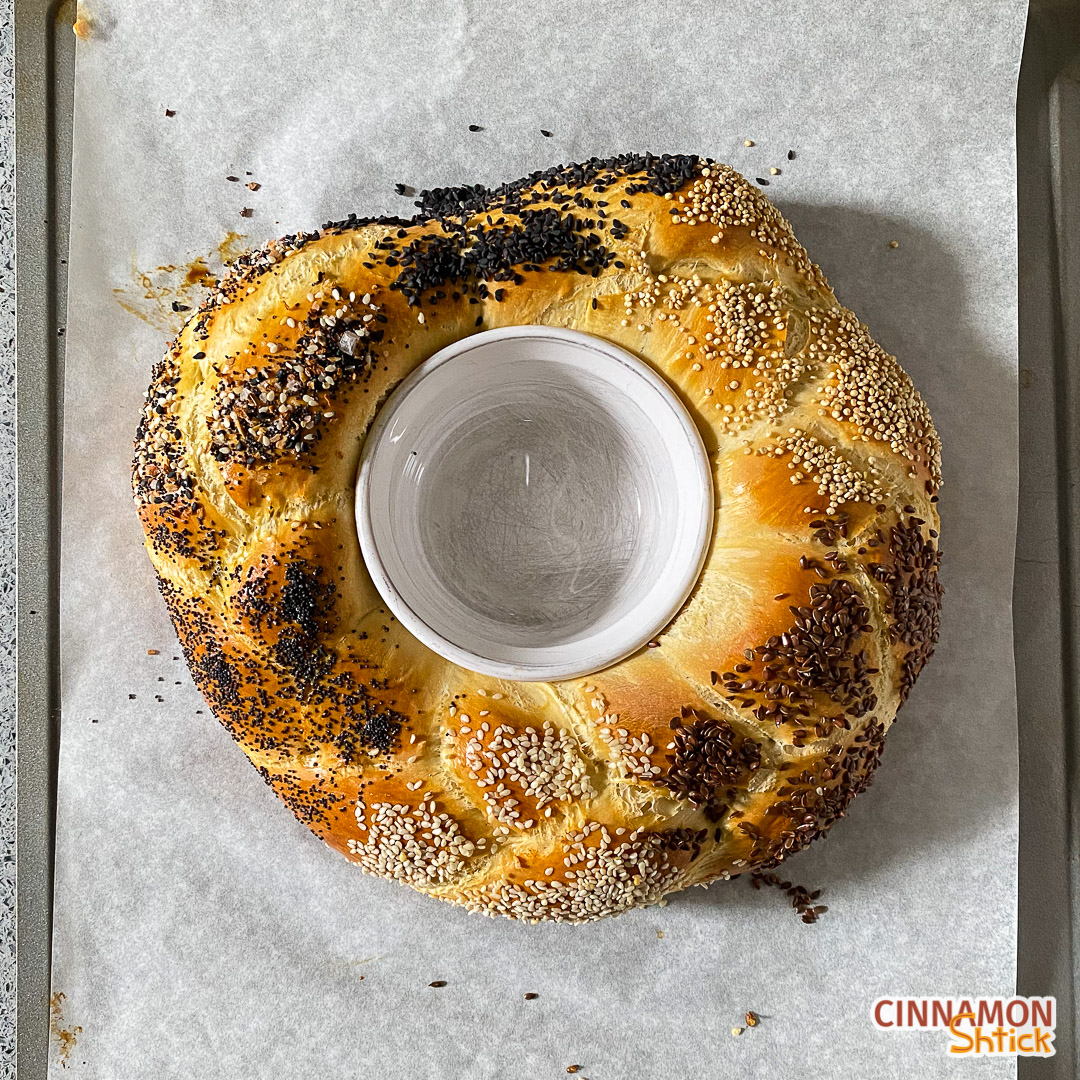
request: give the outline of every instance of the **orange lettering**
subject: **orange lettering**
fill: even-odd
[[[968,1011],[959,1013],[953,1016],[949,1023],[949,1030],[954,1038],[966,1040],[967,1046],[961,1046],[955,1043],[950,1045],[949,1052],[958,1054],[970,1052],[974,1046],[974,1040],[967,1033],[959,1031],[956,1026],[959,1021],[963,1019],[968,1019],[973,1021],[975,1017],[973,1012]]]

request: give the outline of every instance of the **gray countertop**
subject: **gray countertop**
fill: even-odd
[[[0,1078],[15,1076],[15,923],[15,647],[15,535],[16,513],[15,478],[15,331],[14,268],[13,25],[11,0],[0,0],[0,227]]]

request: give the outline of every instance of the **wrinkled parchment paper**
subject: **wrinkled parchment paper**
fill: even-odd
[[[689,2],[374,0],[362,3],[88,0],[91,33],[78,47],[65,416],[62,595],[63,715],[57,835],[54,992],[62,993],[53,1075],[123,1080],[150,1078],[539,1078],[580,1063],[583,1077],[935,1077],[955,1074],[943,1033],[881,1033],[871,1027],[870,1005],[879,995],[1000,995],[1013,990],[1015,937],[1016,737],[1010,603],[1017,482],[1013,105],[1025,5],[1019,2],[853,4],[836,0]],[[410,212],[393,186],[503,181],[556,162],[640,149],[702,152],[762,178],[840,294],[909,370],[930,403],[944,440],[945,621],[940,649],[902,713],[873,786],[826,841],[785,865],[785,876],[822,890],[829,910],[815,926],[802,925],[780,893],[737,881],[673,898],[669,904],[585,927],[495,923],[363,875],[294,822],[205,708],[187,675],[143,548],[127,485],[131,441],[150,366],[196,291],[181,282],[195,257],[193,278],[242,234],[251,242],[355,212]],[[748,1008],[763,1021],[734,1038]],[[981,1072],[1013,1075],[1007,1060]]]

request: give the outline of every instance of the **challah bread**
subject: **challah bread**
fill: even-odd
[[[235,262],[157,363],[136,438],[133,486],[149,552],[194,678],[211,707],[284,803],[325,842],[363,868],[489,915],[587,921],[654,902],[675,889],[774,865],[828,830],[871,779],[890,725],[937,640],[939,443],[926,406],[900,367],[837,300],[783,218],[760,191],[727,166],[692,156],[629,155],[551,169],[492,191],[470,186],[423,193],[415,219],[346,220],[269,243]],[[606,338],[644,359],[670,382],[698,424],[715,469],[716,528],[701,580],[679,614],[649,647],[605,671],[557,684],[500,682],[454,666],[420,644],[389,615],[363,566],[354,523],[354,485],[364,436],[383,398],[415,367],[445,345],[481,330],[521,323],[573,328]]]

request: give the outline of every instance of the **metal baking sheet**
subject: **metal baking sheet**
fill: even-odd
[[[1019,255],[1018,278],[1020,489],[1014,592],[1014,634],[1018,697],[1020,800],[1017,990],[1021,995],[1053,994],[1058,1002],[1057,1057],[1048,1061],[1020,1060],[1019,1076],[1077,1077],[1078,938],[1077,933],[1077,749],[1080,654],[1077,644],[1077,589],[1080,578],[1080,504],[1074,481],[1080,468],[1080,197],[1080,4],[1033,4],[1018,89],[1017,122]]]
[[[1033,3],[1018,95],[1021,490],[1015,598],[1017,676],[1020,707],[1021,828],[1018,958],[1018,993],[1056,995],[1060,1006],[1056,1058],[1038,1063],[1020,1060],[1020,1076],[1076,1077],[1076,1014],[1078,882],[1075,839],[1080,833],[1080,798],[1068,794],[1080,791],[1080,764],[1077,757],[1077,685],[1080,680],[1080,499],[1072,480],[1080,470],[1080,310],[1070,310],[1067,299],[1080,295],[1080,61],[1080,2]],[[73,3],[16,0],[16,83],[19,486],[18,847],[18,1075],[27,1080],[46,1076],[49,1032],[49,972],[53,821],[58,725],[57,609],[60,448],[71,116],[74,64]]]
[[[17,1075],[24,1080],[46,1077],[49,1033],[49,979],[54,808],[59,723],[58,600],[63,338],[61,332],[66,305],[66,262],[70,176],[70,140],[74,77],[73,1],[20,0],[15,4],[16,224],[18,489],[17,842]]]

